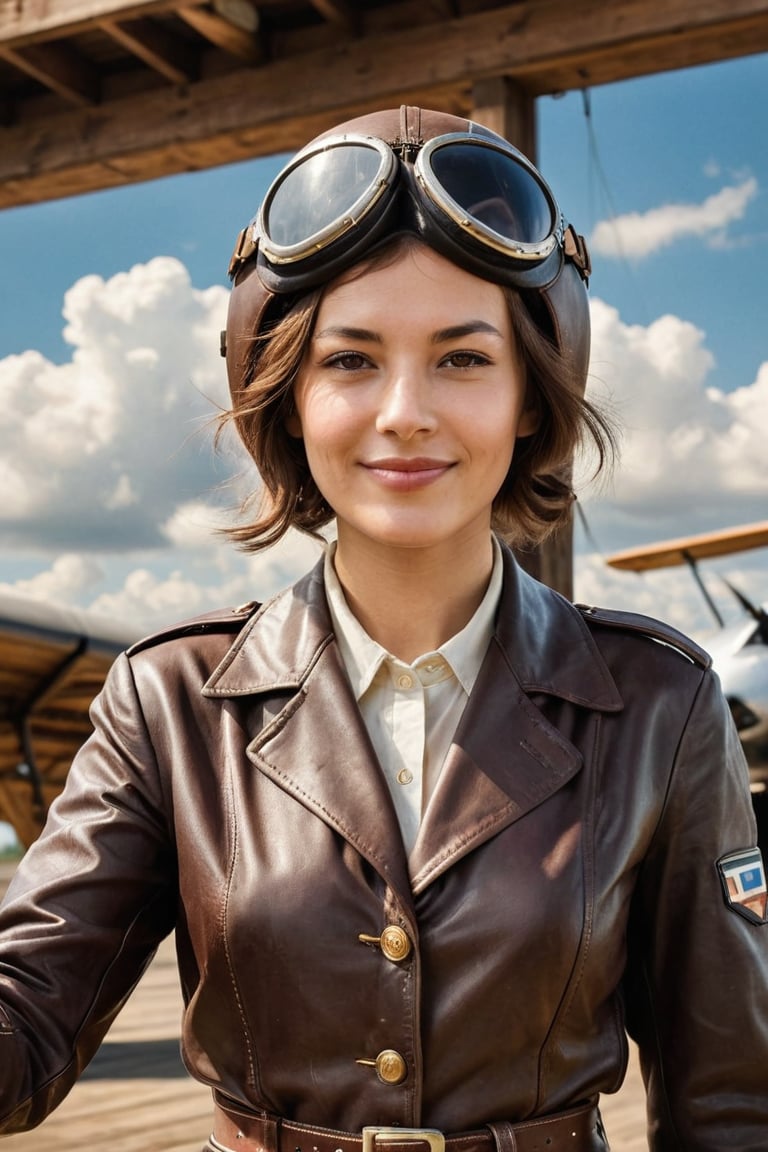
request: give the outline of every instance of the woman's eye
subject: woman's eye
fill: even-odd
[[[354,371],[359,370],[367,366],[368,362],[367,358],[363,354],[356,352],[349,351],[333,354],[325,360],[325,365],[329,367],[342,369],[348,371]]]
[[[451,353],[445,357],[444,361],[448,366],[463,369],[478,367],[489,363],[488,357],[480,353],[471,351],[457,351]]]

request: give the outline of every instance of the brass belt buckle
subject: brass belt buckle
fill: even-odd
[[[362,1129],[362,1152],[376,1152],[376,1146],[379,1139],[385,1142],[395,1144],[422,1141],[428,1145],[430,1152],[445,1152],[445,1135],[437,1129],[423,1128],[369,1126]]]

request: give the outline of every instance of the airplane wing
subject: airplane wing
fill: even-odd
[[[715,557],[761,547],[768,546],[768,521],[666,541],[623,551],[607,557],[606,563],[618,569],[638,572],[686,564],[702,559]]]
[[[22,845],[27,846],[38,836],[50,803],[63,786],[72,757],[91,731],[88,710],[117,654],[139,637],[137,633],[115,627],[83,612],[53,606],[11,594],[0,594],[0,819],[12,824]]]

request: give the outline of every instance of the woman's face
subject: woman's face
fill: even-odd
[[[493,501],[507,474],[516,437],[533,431],[534,417],[524,409],[525,383],[502,289],[467,272],[420,244],[401,253],[389,265],[339,278],[325,293],[319,307],[313,336],[299,371],[295,391],[296,413],[289,421],[288,432],[303,439],[312,476],[337,518],[340,549],[362,542],[398,548],[454,547],[489,534]]]

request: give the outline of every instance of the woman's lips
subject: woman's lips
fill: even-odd
[[[387,488],[398,491],[411,491],[428,486],[440,478],[453,466],[452,462],[427,458],[384,458],[365,462],[363,466],[374,478]]]

